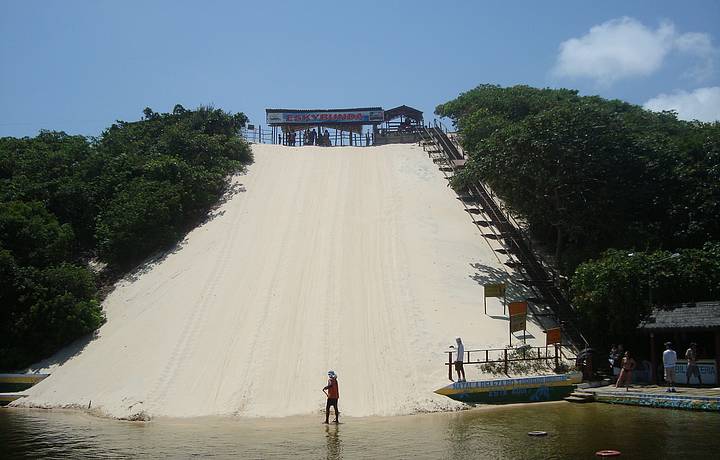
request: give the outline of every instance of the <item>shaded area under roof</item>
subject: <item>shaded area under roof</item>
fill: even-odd
[[[422,122],[423,118],[423,112],[417,109],[410,107],[406,105],[402,105],[385,111],[385,121],[387,121],[403,116],[410,118],[418,122]]]
[[[706,302],[688,303],[667,307],[654,309],[649,317],[638,325],[638,329],[646,331],[670,330],[675,329],[702,329],[709,330],[720,329],[720,301],[714,301],[712,302]]]

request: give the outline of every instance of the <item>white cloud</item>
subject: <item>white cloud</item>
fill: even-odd
[[[654,111],[673,110],[678,113],[678,118],[686,120],[700,120],[705,122],[720,120],[720,86],[699,88],[691,92],[683,91],[678,91],[672,94],[661,94],[649,100],[644,104],[644,108]]]
[[[708,34],[694,32],[679,34],[672,22],[663,22],[655,31],[632,18],[624,17],[611,20],[591,28],[588,33],[578,38],[572,38],[561,43],[554,71],[556,76],[590,78],[601,84],[606,85],[623,78],[647,76],[658,70],[671,52],[676,52],[695,57],[700,63],[687,74],[697,78],[707,78],[713,71],[714,61],[717,53]]]

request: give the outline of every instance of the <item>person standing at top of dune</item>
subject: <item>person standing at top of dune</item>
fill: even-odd
[[[329,423],[329,411],[331,406],[334,407],[335,415],[334,423],[339,423],[338,398],[339,400],[339,388],[337,380],[337,376],[333,370],[328,371],[328,385],[323,388],[323,390],[327,396],[325,415],[325,424]]]

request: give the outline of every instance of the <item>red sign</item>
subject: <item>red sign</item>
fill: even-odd
[[[557,343],[561,343],[561,329],[559,328],[554,328],[552,329],[548,329],[546,332],[546,345],[556,344]]]
[[[509,309],[509,314],[511,317],[517,315],[523,315],[527,314],[527,310],[528,306],[527,302],[511,302],[508,307]]]

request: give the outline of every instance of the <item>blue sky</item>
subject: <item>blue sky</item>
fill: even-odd
[[[232,112],[244,111],[254,123],[264,124],[265,107],[326,108],[378,105],[388,109],[401,103],[420,108],[430,120],[434,107],[481,83],[577,88],[581,93],[621,99],[659,109],[675,107],[683,118],[720,119],[720,1],[698,1],[442,1],[234,1],[14,1],[0,0],[0,136],[33,136],[40,129],[53,129],[75,134],[96,135],[116,119],[137,120],[146,105],[157,111],[170,111],[176,102],[190,108],[206,103]]]

